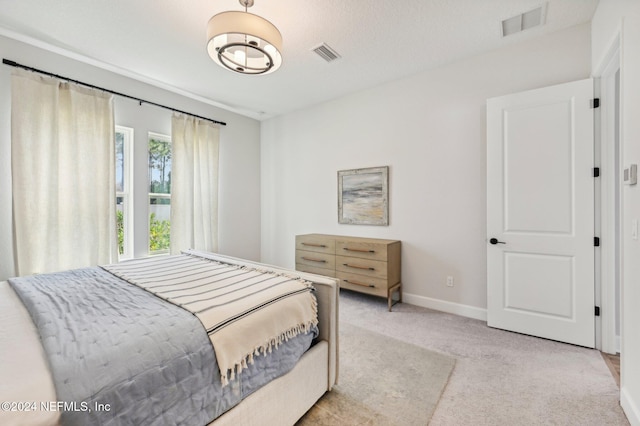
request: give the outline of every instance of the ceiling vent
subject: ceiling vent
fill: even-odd
[[[545,23],[547,3],[535,9],[502,21],[502,36],[505,37],[532,28],[543,25]]]
[[[331,62],[342,57],[334,50],[325,43],[322,44],[312,49],[314,52],[327,62]]]

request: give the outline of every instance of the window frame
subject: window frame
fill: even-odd
[[[134,248],[133,191],[133,151],[134,129],[125,126],[115,125],[115,133],[121,133],[124,135],[123,140],[123,191],[115,191],[116,201],[120,196],[123,200],[123,254],[118,250],[118,260],[124,260],[134,258]],[[114,138],[114,150],[115,148],[115,136]]]

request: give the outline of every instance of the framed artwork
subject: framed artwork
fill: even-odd
[[[338,171],[338,221],[342,224],[379,225],[387,226],[389,222],[388,217],[388,166]]]

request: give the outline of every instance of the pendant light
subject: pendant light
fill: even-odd
[[[269,74],[281,67],[282,59],[280,52],[282,48],[282,37],[279,31],[272,23],[261,17],[247,12],[248,8],[254,5],[254,0],[239,0],[245,11],[231,11],[223,12],[213,16],[209,21],[207,27],[207,49],[210,56],[217,64],[231,71],[243,74]]]

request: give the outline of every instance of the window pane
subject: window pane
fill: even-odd
[[[116,161],[115,165],[116,177],[116,219],[118,250],[120,260],[132,257],[133,249],[133,240],[132,215],[130,199],[132,181],[130,178],[131,174],[132,155],[133,129],[116,125],[115,132],[115,147]]]
[[[116,197],[116,214],[118,246],[118,254],[123,255],[124,253],[124,241],[125,237],[124,220],[124,197]]]
[[[166,136],[154,134],[149,134],[149,141],[149,253],[154,254],[165,253],[169,251],[170,242],[171,176],[171,145],[170,138]]]
[[[125,171],[124,138],[124,133],[116,131],[115,136],[116,162],[116,192],[123,192],[125,187]]]
[[[170,194],[171,182],[171,145],[169,140],[164,140],[154,137],[149,137],[149,178],[150,182],[149,189],[149,193],[155,193]]]
[[[149,197],[150,202],[149,209],[150,213],[149,222],[149,248],[150,252],[155,254],[169,251],[170,243],[170,199],[151,196]]]

